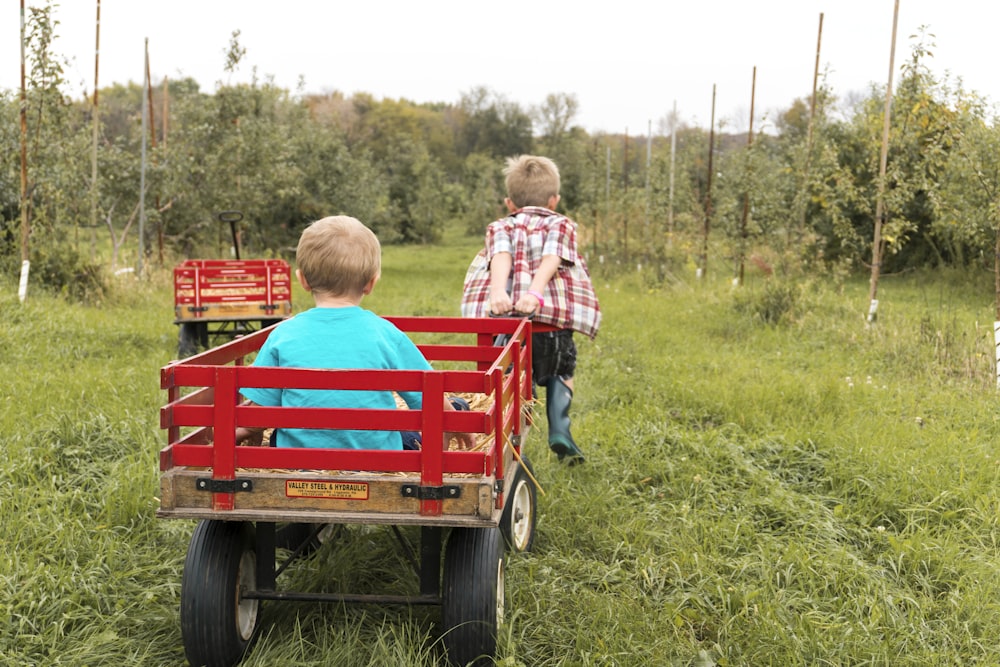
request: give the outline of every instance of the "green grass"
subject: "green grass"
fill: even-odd
[[[863,277],[839,285],[820,276],[793,286],[753,277],[737,291],[720,275],[697,281],[679,269],[669,281],[639,273],[609,275],[593,266],[606,320],[596,341],[581,340],[573,428],[589,459],[583,467],[561,467],[545,446],[544,420],[528,437],[527,448],[543,488],[535,552],[510,559],[507,572],[507,614],[497,663],[506,667],[618,665],[1000,665],[1000,514],[997,393],[992,367],[992,280],[988,275],[926,274],[882,278],[878,324],[865,326],[867,283]],[[34,294],[21,306],[9,284],[0,292],[3,450],[0,479],[0,663],[15,665],[184,665],[178,612],[181,571],[193,522],[156,520],[157,452],[165,440],[158,426],[158,369],[174,356],[177,341],[166,280],[124,285],[99,309]],[[270,602],[261,638],[244,665],[437,665],[440,657],[435,610]],[[461,238],[435,248],[385,248],[383,279],[365,305],[382,314],[457,315],[462,279],[477,242]],[[300,582],[362,587],[395,577],[405,566],[386,531],[355,528],[288,576]],[[309,306],[307,295],[295,291],[297,310]]]

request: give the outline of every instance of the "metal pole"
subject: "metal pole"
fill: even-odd
[[[869,298],[869,309],[867,319],[868,324],[874,323],[877,318],[877,289],[880,272],[880,264],[883,250],[881,232],[885,210],[884,197],[888,147],[891,121],[890,116],[893,84],[894,59],[899,8],[899,0],[895,0],[888,79],[884,109],[883,129],[878,186],[878,193],[875,216],[872,249],[872,263]]]

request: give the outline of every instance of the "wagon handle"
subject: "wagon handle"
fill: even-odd
[[[535,313],[533,312],[528,313],[524,313],[517,311],[512,311],[505,314],[499,314],[489,313],[489,318],[509,318],[526,319],[533,320]]]
[[[230,226],[235,254],[237,260],[241,259],[240,254],[240,245],[236,226],[238,222],[242,220],[244,216],[241,211],[232,210],[228,210],[217,213],[217,217],[220,222],[228,222]]]

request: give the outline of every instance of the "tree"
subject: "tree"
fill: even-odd
[[[1000,163],[995,159],[1000,152],[1000,126],[997,118],[986,118],[986,104],[975,96],[968,96],[957,110],[959,130],[955,147],[949,154],[949,159],[941,178],[941,184],[933,235],[945,247],[941,254],[946,256],[986,260],[991,266],[994,276],[996,321],[1000,321]]]
[[[461,121],[458,129],[459,135],[456,144],[459,154],[464,157],[473,153],[481,153],[498,158],[531,152],[532,142],[532,123],[530,115],[518,105],[484,87],[479,87],[462,94],[459,106]]]
[[[540,134],[544,152],[551,154],[559,154],[562,143],[569,133],[579,108],[579,104],[575,95],[564,93],[554,93],[547,96],[544,102],[533,110],[533,118],[541,129]]]

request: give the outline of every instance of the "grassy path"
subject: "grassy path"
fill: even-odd
[[[543,488],[535,553],[513,559],[507,571],[508,617],[498,663],[505,666],[606,665],[1000,665],[999,452],[989,293],[960,276],[923,276],[885,280],[879,325],[863,326],[865,284],[768,286],[758,279],[736,294],[724,283],[606,274],[594,266],[606,319],[597,341],[581,341],[573,430],[589,456],[586,466],[561,467],[545,448],[544,424],[529,436],[528,448]],[[121,295],[100,308],[84,308],[37,296],[22,307],[6,288],[0,302],[5,327],[0,336],[0,426],[4,435],[0,477],[0,663],[15,665],[184,665],[177,611],[181,570],[192,523],[156,520],[159,372],[177,346],[166,282]],[[268,606],[265,630],[246,665],[436,665],[435,616],[431,611],[286,604]],[[435,248],[386,248],[383,280],[366,305],[383,314],[456,314],[461,280],[476,243],[463,241]],[[383,531],[354,529],[292,576],[349,585],[395,577],[400,557]]]

